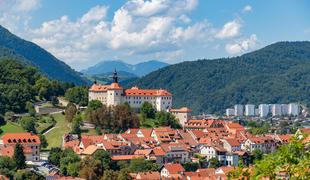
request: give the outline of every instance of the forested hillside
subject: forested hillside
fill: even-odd
[[[60,83],[59,81],[53,80],[52,81],[43,76],[37,69],[32,66],[26,65],[14,60],[10,59],[3,59],[0,63],[0,116],[6,112],[12,111],[16,113],[20,113],[27,112],[27,103],[32,104],[39,99],[44,100],[50,100],[57,96],[64,95],[65,91],[73,85],[66,83]]]
[[[144,62],[140,63],[134,65],[126,63],[122,61],[116,60],[112,60],[108,61],[104,61],[97,64],[93,66],[81,71],[83,73],[87,75],[98,75],[100,74],[113,72],[116,68],[117,71],[121,71],[129,73],[134,74],[137,76],[143,76],[149,73],[169,65],[169,64],[162,62],[154,60]]]
[[[224,109],[238,103],[244,104],[249,103],[259,104],[260,103],[277,103],[300,102],[310,105],[310,42],[280,42],[268,46],[257,51],[237,57],[211,60],[202,60],[185,62],[163,68],[126,85],[131,86],[136,85],[145,88],[164,88],[170,91],[174,94],[174,99],[173,103],[175,107],[187,106],[193,109],[197,113],[205,112],[209,113],[224,112]]]
[[[59,60],[51,54],[42,48],[32,42],[26,41],[16,36],[0,25],[0,58],[5,57],[11,59],[20,59],[27,60],[39,68],[40,72],[41,71],[51,78],[67,82],[72,82],[76,84],[86,84],[88,81],[80,77],[79,73],[75,71],[63,62]]]

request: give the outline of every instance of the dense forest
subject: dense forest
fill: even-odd
[[[73,87],[73,84],[67,83],[62,83],[58,81],[54,80],[50,80],[44,76],[38,71],[35,67],[24,64],[14,60],[6,60],[4,59],[0,61],[0,115],[8,112],[12,111],[16,113],[28,112],[27,107],[27,103],[33,103],[39,100],[51,100],[56,97],[64,95],[67,89]]]
[[[16,36],[0,25],[0,60],[4,58],[24,60],[30,62],[38,68],[42,72],[52,79],[60,80],[66,82],[72,82],[76,84],[86,84],[90,82],[81,77],[79,73],[75,71],[63,62],[59,60],[51,54],[37,45],[31,42],[22,39]]]
[[[126,86],[128,87],[136,85],[143,88],[165,88],[174,94],[173,103],[175,107],[187,106],[193,109],[197,113],[205,112],[209,113],[224,112],[224,109],[238,103],[244,104],[249,103],[259,104],[260,103],[279,103],[300,102],[310,106],[310,42],[280,42],[268,46],[257,51],[240,56],[231,58],[224,58],[212,60],[200,60],[180,63],[163,68],[149,74],[133,82],[129,82]]]

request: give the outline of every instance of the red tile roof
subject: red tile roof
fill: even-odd
[[[173,95],[169,92],[165,90],[159,89],[140,89],[137,87],[133,87],[130,89],[126,89],[125,91],[125,95],[128,96],[171,96]]]
[[[161,147],[155,147],[153,150],[153,151],[156,157],[157,156],[164,156],[165,154],[165,153]]]
[[[146,157],[143,155],[114,155],[116,156],[112,156],[111,159],[115,161],[126,160],[137,159],[141,159],[139,158],[143,159]]]
[[[225,139],[228,143],[229,144],[234,147],[236,146],[240,146],[241,144],[237,139],[233,138],[227,138]]]
[[[139,179],[144,180],[160,180],[161,178],[160,173],[156,171],[152,172],[141,172],[136,175],[136,179],[139,180],[137,179],[141,180]]]
[[[188,113],[192,112],[192,110],[186,107],[183,107],[179,109],[171,109],[168,111],[173,112],[184,113]]]
[[[7,133],[2,136],[3,144],[14,144],[18,143],[23,144],[34,144],[38,145],[40,144],[40,140],[39,136],[35,135],[31,133]]]
[[[1,146],[0,148],[0,152],[1,156],[4,156],[13,157],[14,151],[14,146],[8,146],[4,147],[6,146]]]
[[[185,171],[185,170],[181,164],[172,164],[168,163],[170,164],[164,164],[164,168],[167,169],[170,174],[177,174]]]

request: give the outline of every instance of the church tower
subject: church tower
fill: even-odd
[[[118,82],[118,78],[116,69],[115,68],[112,79],[113,79],[113,83],[108,87],[107,94],[107,104],[108,106],[112,106],[121,105],[122,103],[122,96],[124,92],[124,89],[120,86]]]

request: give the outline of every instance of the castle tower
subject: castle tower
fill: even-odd
[[[122,104],[122,96],[124,92],[124,89],[120,86],[118,82],[118,78],[116,70],[116,68],[113,74],[113,83],[108,87],[107,92],[107,105],[110,106],[114,106]]]

